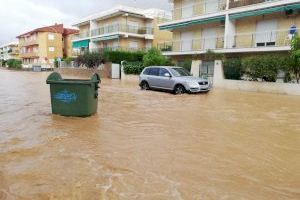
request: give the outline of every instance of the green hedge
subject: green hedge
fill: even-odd
[[[7,60],[7,62],[8,68],[19,69],[23,68],[22,67],[22,62],[19,60],[14,59],[11,59]]]
[[[240,58],[229,58],[224,60],[224,75],[226,79],[237,80],[241,80],[241,78],[243,74],[242,62]]]
[[[135,62],[140,61],[138,62],[142,62],[144,57],[145,53],[144,51],[129,51],[117,50],[115,51],[111,50],[108,50],[104,51],[104,56],[103,54],[105,61],[107,61],[109,62],[121,64],[122,61]]]
[[[279,69],[283,66],[285,61],[286,61],[286,56],[264,55],[262,56],[254,56],[246,58],[242,60],[242,65],[245,70],[245,74],[249,76],[252,80],[256,81],[259,79],[269,82],[276,82],[277,77]]]
[[[125,74],[139,75],[143,70],[145,68],[143,64],[143,62],[137,61],[135,62],[125,62],[123,63],[124,71]]]

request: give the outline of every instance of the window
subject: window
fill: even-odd
[[[154,76],[158,76],[159,74],[159,68],[150,68],[150,70],[149,75]]]
[[[54,34],[48,34],[48,40],[54,40],[55,37]]]
[[[55,47],[49,47],[49,52],[54,52],[55,51]]]
[[[136,41],[130,41],[129,44],[129,49],[138,49],[138,42]]]
[[[259,47],[270,46],[274,46],[276,45],[277,31],[277,21],[275,20],[262,20],[264,21],[260,21],[257,23],[256,32],[256,46]]]
[[[182,18],[189,18],[193,16],[193,7],[194,1],[192,0],[183,0],[182,3],[182,8],[181,10]]]
[[[166,73],[170,74],[169,71],[164,68],[160,68],[159,72],[159,76],[165,76]]]
[[[145,71],[143,73],[143,74],[148,75],[150,75],[150,72],[151,68],[149,68],[145,69]]]

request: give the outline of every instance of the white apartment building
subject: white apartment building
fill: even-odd
[[[16,41],[14,42],[13,42],[0,46],[0,60],[4,60],[6,61],[10,59],[19,59],[19,51],[18,42]]]
[[[125,6],[117,6],[111,9],[91,15],[81,20],[72,26],[79,28],[80,33],[74,36],[72,40],[74,55],[86,50],[101,50],[106,48],[113,49],[117,49],[134,50],[151,48],[164,41],[172,39],[172,34],[171,32],[159,29],[157,24],[163,20],[171,20],[171,13],[160,9],[145,9],[147,10]]]
[[[160,30],[168,30],[173,32],[173,39],[159,44],[159,48],[164,52],[164,55],[170,56],[175,60],[179,60],[187,58],[195,59],[201,59],[201,55],[205,54],[208,50],[228,54],[238,54],[241,56],[252,54],[271,53],[286,53],[290,48],[290,42],[293,35],[297,32],[300,25],[300,0],[170,0],[174,5],[172,13],[172,20],[159,24]]]

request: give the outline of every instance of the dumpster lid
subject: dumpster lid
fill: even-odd
[[[49,84],[85,84],[98,83],[96,84],[101,83],[100,76],[96,73],[92,75],[90,79],[86,80],[87,79],[63,79],[59,73],[55,72],[52,72],[48,77],[46,83]]]
[[[62,78],[60,74],[56,72],[51,73],[48,77],[47,80],[48,81],[57,81],[62,80]]]

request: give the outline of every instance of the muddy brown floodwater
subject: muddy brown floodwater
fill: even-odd
[[[215,90],[208,94],[174,96],[167,93],[148,91],[140,91],[135,82],[121,82],[117,80],[103,80],[98,114],[89,118],[69,118],[54,116],[50,113],[49,87],[45,83],[48,73],[14,72],[0,69],[0,200],[135,200],[261,200],[300,199],[300,97],[222,90]]]

